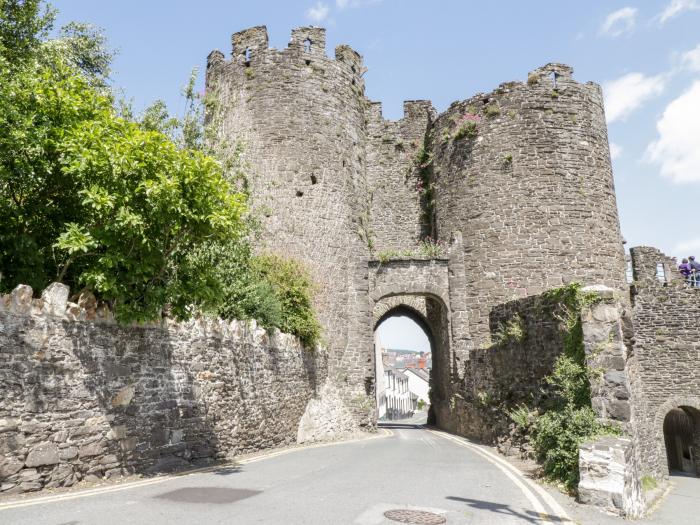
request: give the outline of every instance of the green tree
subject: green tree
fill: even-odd
[[[39,290],[55,279],[76,288],[87,287],[112,306],[118,319],[125,321],[156,319],[166,305],[177,318],[186,318],[195,310],[228,318],[255,318],[263,325],[298,335],[309,346],[318,340],[320,331],[311,303],[314,288],[305,270],[298,263],[271,255],[255,256],[250,245],[258,222],[247,212],[245,170],[240,161],[241,145],[218,134],[221,113],[213,102],[195,92],[196,69],[183,92],[187,108],[181,120],[170,116],[164,103],[156,101],[136,122],[127,104],[118,111],[108,83],[112,55],[101,32],[88,24],[68,24],[54,40],[44,40],[53,22],[53,12],[38,1],[0,0],[0,233],[0,292],[24,282]]]
[[[43,44],[43,39],[51,29],[54,19],[54,11],[47,6],[42,7],[43,0],[0,0],[0,56],[6,61],[6,67],[16,67],[22,64],[36,53]]]
[[[19,69],[11,68],[5,59],[0,62],[0,174],[0,286],[6,290],[23,281],[40,290],[54,278],[75,286],[88,286],[114,306],[116,315],[123,320],[154,318],[168,302],[177,316],[187,316],[187,303],[210,300],[215,294],[216,281],[200,273],[187,275],[187,251],[198,244],[238,236],[245,210],[245,196],[233,190],[225,179],[219,162],[199,151],[180,149],[163,133],[147,130],[116,116],[111,98],[93,86],[88,78],[56,56],[52,64],[34,58]]]

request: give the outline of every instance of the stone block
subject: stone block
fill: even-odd
[[[20,422],[19,418],[0,418],[0,433],[12,431],[18,430]]]
[[[78,456],[78,448],[74,446],[69,446],[69,447],[59,450],[59,459],[62,461],[67,461],[73,459]]]
[[[51,465],[59,463],[59,454],[57,446],[53,443],[43,443],[36,446],[31,449],[25,461],[26,467],[33,467],[45,465]]]
[[[599,507],[607,511],[619,514],[624,514],[624,498],[629,477],[627,474],[629,467],[631,444],[629,439],[610,436],[601,438],[595,441],[582,444],[579,449],[579,461],[580,481],[578,487],[578,498],[579,502]]]
[[[16,459],[8,458],[4,458],[0,463],[0,479],[4,479],[18,472],[23,468],[24,464],[23,462]]]
[[[99,455],[103,453],[105,449],[104,442],[102,441],[98,441],[82,446],[79,449],[78,454],[80,458],[87,457],[95,456]]]
[[[623,400],[612,400],[607,402],[607,409],[608,413],[612,419],[619,421],[629,421],[631,416],[631,410],[629,401]]]
[[[122,425],[113,426],[106,435],[107,439],[112,440],[120,440],[125,438],[127,433],[126,426]]]
[[[63,316],[65,315],[69,292],[69,287],[61,283],[53,282],[42,293],[41,298],[43,301],[43,308],[45,312],[54,315]]]
[[[135,392],[135,385],[128,385],[119,390],[116,395],[112,398],[111,402],[111,406],[117,408],[115,407],[127,406],[132,400],[134,396]]]
[[[13,289],[10,295],[10,310],[16,313],[26,313],[31,311],[33,291],[31,287],[27,285],[20,284]]]

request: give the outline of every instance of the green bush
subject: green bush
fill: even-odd
[[[499,325],[494,335],[494,340],[495,344],[500,344],[512,341],[520,343],[526,338],[526,328],[525,323],[521,316],[517,313],[506,322]]]
[[[477,136],[478,130],[477,122],[473,121],[467,121],[461,124],[454,134],[453,139],[455,140],[459,140],[466,137],[472,138]]]
[[[584,442],[599,435],[619,433],[616,428],[599,422],[591,406],[590,389],[586,367],[568,355],[562,355],[556,362],[553,373],[545,379],[545,383],[550,386],[555,397],[549,409],[537,416],[529,429],[532,443],[538,458],[542,463],[545,474],[552,479],[562,482],[569,489],[575,488],[579,480],[578,460],[579,446]]]
[[[275,324],[282,331],[296,335],[307,345],[312,345],[319,341],[320,335],[320,325],[317,320],[312,306],[313,284],[306,269],[296,260],[282,258],[271,253],[253,258],[252,269],[259,281],[270,288],[280,305],[280,315],[279,322]]]

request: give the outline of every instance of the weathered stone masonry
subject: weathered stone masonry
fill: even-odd
[[[570,67],[552,63],[529,74],[528,81],[504,83],[492,92],[455,104],[438,116],[429,101],[406,101],[402,120],[383,120],[380,105],[365,96],[362,57],[347,46],[338,46],[332,59],[325,52],[325,29],[310,26],[294,29],[287,49],[270,49],[265,26],[234,33],[231,60],[216,50],[208,56],[207,89],[217,95],[222,111],[221,135],[243,143],[254,203],[263,214],[265,248],[298,258],[307,264],[320,287],[316,302],[329,346],[330,378],[348,378],[339,388],[359,425],[372,428],[376,418],[366,402],[374,398],[373,309],[378,301],[407,292],[397,289],[380,298],[372,286],[373,267],[380,251],[407,251],[428,234],[447,245],[447,278],[438,294],[410,293],[432,299],[436,331],[443,334],[445,375],[458,390],[470,352],[490,343],[489,315],[496,305],[574,280],[624,288],[624,256],[620,234],[600,87],[573,81]],[[458,137],[459,120],[467,113],[479,120],[475,137]],[[447,400],[451,386],[442,385]]]
[[[300,422],[309,418],[327,367],[324,353],[305,350],[296,338],[277,332],[271,333],[256,327],[254,322],[199,320],[183,323],[168,321],[153,326],[120,326],[110,319],[107,310],[84,309],[66,301],[68,291],[61,285],[52,285],[40,299],[33,299],[30,287],[18,287],[11,295],[0,296],[0,492],[4,494],[71,485],[82,479],[96,479],[137,472],[153,472],[191,465],[201,465],[243,453],[294,443],[305,433]],[[344,430],[331,414],[315,412],[335,434]]]
[[[92,304],[66,305],[66,293],[53,286],[37,301],[25,287],[0,300],[0,491],[11,492],[74,484],[78,479],[202,462],[292,442],[324,439],[375,426],[373,328],[393,312],[410,311],[427,327],[433,348],[431,399],[434,420],[440,427],[488,441],[502,441],[511,428],[500,407],[534,399],[562,349],[560,322],[541,292],[574,281],[596,286],[603,300],[582,314],[587,364],[592,369],[592,404],[601,420],[618,422],[627,436],[585,444],[580,455],[582,500],[633,516],[643,509],[640,478],[667,476],[662,422],[669,409],[680,408],[695,416],[695,448],[700,451],[699,294],[673,278],[674,262],[653,248],[632,249],[635,283],[629,296],[601,92],[597,84],[575,82],[570,67],[551,63],[528,74],[527,82],[507,82],[491,92],[454,103],[439,116],[428,101],[406,101],[400,121],[383,120],[380,104],[365,98],[362,57],[346,45],[336,47],[334,59],[326,56],[324,28],[295,28],[286,50],[269,49],[267,31],[262,25],[233,34],[231,60],[216,50],[207,58],[207,90],[220,99],[220,137],[242,143],[253,204],[263,220],[262,249],[303,260],[319,287],[315,300],[329,353],[304,351],[294,338],[257,329],[254,324],[204,321],[143,327],[118,326]],[[406,252],[428,235],[446,247],[441,257],[388,260],[380,252]],[[499,340],[499,328],[518,315],[525,334],[520,340]],[[668,278],[658,281],[659,262]],[[465,119],[476,124],[464,134]]]

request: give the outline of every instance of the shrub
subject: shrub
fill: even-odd
[[[500,324],[494,336],[496,344],[504,343],[509,341],[522,342],[526,336],[526,330],[524,321],[520,315],[517,313],[506,322]]]
[[[486,116],[491,118],[499,115],[500,113],[500,107],[495,103],[491,103],[487,105],[486,104],[484,112]]]
[[[556,360],[553,372],[543,380],[543,391],[551,396],[546,405],[531,411],[522,405],[509,413],[518,428],[526,433],[535,451],[537,458],[542,464],[545,475],[551,479],[562,483],[570,490],[575,488],[579,480],[578,457],[579,447],[583,442],[604,434],[620,434],[618,427],[598,421],[595,413],[591,407],[591,396],[588,370],[586,365],[580,314],[584,307],[598,300],[597,295],[582,293],[580,283],[573,284],[546,292],[543,297],[550,301],[564,332],[564,353]]]
[[[472,138],[477,136],[478,132],[477,123],[476,121],[465,121],[458,127],[453,136],[453,140],[459,140],[466,137]]]
[[[306,269],[296,260],[282,258],[271,253],[254,258],[252,268],[259,281],[270,285],[273,293],[280,303],[281,313],[279,323],[275,325],[282,331],[296,335],[306,344],[311,346],[318,342],[320,338],[321,329],[312,306],[313,284]]]

